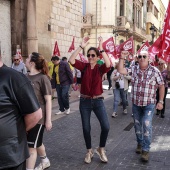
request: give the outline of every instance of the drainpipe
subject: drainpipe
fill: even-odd
[[[97,4],[97,0],[96,1],[96,31],[95,29],[96,35],[96,48],[97,46],[97,41],[98,43],[97,38],[97,9],[98,5]]]

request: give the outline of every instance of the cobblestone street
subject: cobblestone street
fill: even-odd
[[[73,91],[70,99],[71,103],[71,111],[70,115],[63,115],[58,116],[54,115],[58,110],[57,100],[53,100],[53,127],[52,131],[46,134],[45,132],[44,141],[47,151],[48,156],[51,162],[50,170],[65,170],[67,169],[72,170],[76,170],[80,169],[83,170],[87,169],[92,170],[97,170],[101,169],[108,170],[159,170],[170,170],[170,118],[169,111],[170,107],[168,104],[170,99],[167,99],[167,105],[166,109],[165,118],[163,119],[158,116],[154,115],[153,124],[153,138],[150,153],[150,159],[148,163],[142,163],[140,160],[140,155],[135,154],[136,143],[134,129],[131,125],[133,122],[131,115],[131,107],[130,96],[129,101],[128,114],[124,115],[121,107],[119,107],[118,118],[111,118],[113,103],[113,98],[112,91],[105,90],[104,94],[105,98],[105,104],[107,111],[109,119],[110,125],[110,129],[109,136],[107,141],[106,150],[109,161],[107,164],[101,163],[101,162],[97,154],[95,154],[93,159],[90,164],[85,164],[84,159],[86,152],[85,143],[83,137],[80,114],[78,108],[79,102],[78,93]],[[99,142],[100,130],[99,122],[94,114],[92,114],[91,121],[92,144],[94,149],[98,147]]]

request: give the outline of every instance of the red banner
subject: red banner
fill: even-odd
[[[68,51],[68,52],[72,52],[70,51],[75,50],[74,41],[75,37],[73,37],[72,43]]]
[[[160,54],[162,46],[162,41],[161,43],[162,39],[162,35],[160,35],[156,41],[152,44],[153,45],[149,47],[148,52],[150,56],[151,59],[154,60],[155,60],[155,55],[160,56]]]
[[[170,1],[166,12],[163,26],[162,35],[162,49],[160,57],[161,58],[165,61],[168,62],[170,62]]]
[[[148,51],[148,49],[150,46],[148,41],[146,41],[140,48],[137,52],[138,55],[141,51]]]
[[[88,62],[83,54],[79,53],[80,61],[85,62],[83,63],[88,63]]]
[[[113,37],[110,38],[103,42],[103,48],[107,54],[110,54],[114,56],[115,58],[116,56],[116,50],[114,42]]]
[[[131,37],[126,41],[122,43],[118,46],[117,47],[116,49],[117,51],[116,50],[117,58],[120,58],[121,54],[121,51],[127,51],[131,54],[135,53],[134,52],[134,49],[133,36]]]
[[[57,56],[55,55],[60,56],[60,53],[57,42],[56,40],[53,52],[53,56]]]

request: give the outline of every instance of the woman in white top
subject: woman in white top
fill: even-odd
[[[123,106],[123,113],[126,114],[127,114],[127,102],[126,97],[127,93],[126,95],[128,88],[128,80],[132,79],[130,78],[132,77],[127,75],[125,76],[126,75],[121,75],[117,70],[117,66],[115,66],[115,70],[113,72],[111,77],[112,81],[112,85],[114,97],[113,110],[112,118],[113,117],[117,117],[117,113],[118,105],[120,101],[120,97],[121,98]]]

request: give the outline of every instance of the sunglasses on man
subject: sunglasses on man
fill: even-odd
[[[19,59],[14,59],[14,61],[19,61]]]
[[[145,59],[148,57],[145,55],[140,55],[139,54],[138,59],[144,58]]]
[[[90,56],[93,58],[97,55],[94,54],[87,54],[88,59]]]

